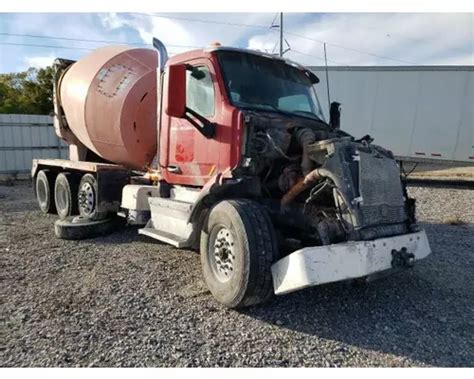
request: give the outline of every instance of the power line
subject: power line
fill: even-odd
[[[313,55],[301,52],[297,50],[291,49],[290,52],[299,54],[315,58],[319,60],[325,61],[323,60],[325,59],[318,56]]]
[[[1,45],[20,46],[34,47],[49,48],[59,49],[82,50],[91,51],[95,49],[90,48],[78,47],[63,46],[57,45],[30,44],[20,43],[0,42]],[[292,49],[289,51],[299,54],[304,55],[318,59],[323,61],[324,59],[315,55],[310,54],[302,52],[297,50]],[[338,64],[343,65],[345,64],[332,59],[328,59],[328,61]],[[10,34],[4,33],[0,33],[0,35],[8,35]],[[179,54],[176,52],[168,52],[171,54]],[[53,37],[59,39],[65,39],[67,38]],[[273,49],[273,51],[278,43],[278,40]],[[178,45],[173,45],[174,47]],[[173,46],[169,45],[167,46]]]
[[[215,21],[181,17],[175,16],[164,16],[146,13],[142,13],[132,12],[132,14],[144,15],[153,17],[193,22],[218,24],[222,25],[268,29],[268,26],[262,25],[257,25]],[[102,40],[82,39],[67,37],[59,37],[42,35],[26,34],[0,33],[0,35],[21,37],[38,38],[76,41],[81,42],[104,43],[125,43],[133,45],[141,45],[145,46],[148,45],[144,43]],[[388,60],[395,61],[402,63],[416,65],[417,63],[394,58],[373,53],[329,42],[326,42],[328,45],[347,50],[353,51],[362,54]],[[286,34],[322,44],[326,41],[324,41],[287,31],[285,31]],[[167,44],[166,46],[182,48],[202,48],[202,46],[178,45]],[[85,48],[73,48],[76,49],[89,50]],[[270,30],[276,31],[275,29],[270,27]],[[272,25],[274,22],[276,17],[273,18]],[[65,47],[56,47],[59,48],[67,48]]]
[[[47,48],[63,49],[82,50],[86,50],[90,51],[95,50],[90,48],[72,47],[65,46],[51,45],[42,45],[34,44],[16,43],[4,42],[0,42],[1,45],[20,46],[36,47]]]
[[[1,32],[0,35],[8,36],[34,38],[63,40],[93,43],[124,43],[134,45],[149,46],[150,44],[139,42],[133,42],[91,39],[83,39],[68,37],[59,37],[47,35],[23,34],[7,33]],[[269,27],[264,25],[247,24],[198,19],[173,16],[165,16],[146,13],[135,13],[137,12],[131,14],[146,15],[146,16],[194,22],[244,27],[261,28],[269,29]],[[353,51],[362,54],[375,57],[382,59],[400,62],[401,63],[411,64],[415,65],[416,63],[374,53],[330,42],[326,42],[328,45],[347,50]],[[292,32],[286,31],[286,34],[307,40],[324,44],[325,41],[320,40]],[[167,46],[181,48],[202,48],[202,46],[167,44]],[[272,21],[270,28],[272,31],[276,29],[274,23],[279,13],[276,13]],[[403,38],[420,41],[422,40],[406,37],[400,37]],[[84,48],[74,48],[77,49],[86,49]],[[370,29],[374,27],[366,27]],[[312,55],[302,53],[309,56]]]
[[[147,13],[131,12],[131,14],[144,15],[152,17],[168,19],[172,19],[191,22],[214,24],[231,26],[242,27],[255,28],[268,29],[268,26],[264,25],[252,24],[247,24],[228,22],[217,21],[211,20],[207,20],[192,18],[188,18],[176,16],[167,16]],[[290,32],[284,32],[287,34],[324,44],[325,42],[329,45],[343,49],[350,50],[362,54],[372,56],[379,58],[384,59],[410,64],[418,64],[416,63],[398,59],[387,56],[377,54],[358,49],[351,48],[346,46],[325,41],[318,40],[298,34]],[[422,39],[416,39],[408,37],[402,36],[398,34],[401,38],[404,38],[419,41],[425,41]],[[278,13],[273,17],[272,25],[274,24],[275,20],[278,15]],[[271,26],[270,29],[274,30]]]
[[[34,44],[16,43],[4,42],[0,41],[0,45],[18,46],[37,47],[43,48],[62,49],[79,50],[83,50],[92,51],[96,49],[92,48],[74,47],[69,46],[53,45]],[[171,54],[178,54],[175,52],[168,52]]]
[[[326,60],[322,57],[306,53],[296,50],[292,49],[289,51],[291,52],[307,56],[315,58],[319,60],[323,61]],[[347,64],[330,59],[326,59],[330,62],[335,63],[339,65],[347,65]]]
[[[129,13],[131,14],[144,15],[157,18],[173,19],[177,20],[193,22],[202,23],[207,23],[223,25],[241,27],[268,29],[268,25],[245,24],[239,23],[227,22],[208,20],[197,19],[193,18],[189,18],[174,16],[166,16],[147,13],[131,12]]]
[[[406,36],[399,33],[394,33],[390,31],[381,31],[381,35],[382,33],[386,37],[392,38],[393,37],[401,39],[405,39],[407,40],[425,44],[427,43],[427,39],[425,38],[415,38]],[[381,28],[378,26],[370,26],[359,24],[358,23],[358,27],[360,27],[371,30],[378,30]],[[471,51],[465,50],[462,48],[455,48],[455,50],[461,51],[465,53],[471,53]]]
[[[136,42],[116,41],[104,40],[82,39],[67,37],[60,37],[45,35],[26,34],[22,34],[8,33],[0,32],[0,35],[8,36],[32,38],[49,39],[63,40],[83,42],[100,43],[126,44],[133,45],[150,46],[151,44]],[[202,46],[181,45],[167,44],[167,46],[175,47],[190,48],[202,48]]]
[[[377,57],[377,58],[389,60],[407,64],[416,65],[417,63],[398,59],[369,52],[357,49],[351,48],[346,46],[324,41],[319,40],[291,32],[285,31],[286,34],[323,44],[326,43],[329,45],[339,48],[348,50],[360,53],[365,55]],[[169,19],[173,19],[192,22],[216,24],[234,26],[255,28],[268,29],[268,26],[263,25],[249,24],[234,23],[200,19],[188,18],[173,16],[165,16],[146,13],[142,13],[132,12],[132,14],[146,15],[153,17]],[[270,30],[276,30],[272,28]]]
[[[304,39],[320,43],[324,45],[324,43],[335,47],[344,49],[349,50],[363,54],[376,57],[379,58],[393,61],[397,61],[403,63],[414,65],[418,64],[417,63],[408,61],[406,61],[381,55],[356,49],[341,45],[312,38],[295,33],[286,31],[286,35],[287,34]]]

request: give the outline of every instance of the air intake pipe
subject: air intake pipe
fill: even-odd
[[[316,141],[316,137],[315,133],[312,129],[306,128],[301,128],[296,131],[295,136],[296,140],[302,148],[302,153],[301,168],[303,175],[309,174],[314,166],[312,161],[309,156],[308,146],[312,144]]]

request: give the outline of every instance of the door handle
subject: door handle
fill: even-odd
[[[171,165],[167,166],[167,169],[170,173],[181,174],[182,172],[179,166],[174,165]]]

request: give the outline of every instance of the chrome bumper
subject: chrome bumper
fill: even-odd
[[[302,248],[275,262],[272,266],[273,285],[275,294],[284,294],[307,287],[333,282],[362,277],[403,265],[409,266],[415,261],[427,257],[431,252],[428,240],[424,231],[369,241],[354,241],[332,245]]]

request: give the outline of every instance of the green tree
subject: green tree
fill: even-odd
[[[53,110],[53,77],[54,73],[53,68],[50,66],[45,68],[30,68],[26,71],[15,73],[0,74],[0,113],[33,114],[38,114],[49,115]]]

